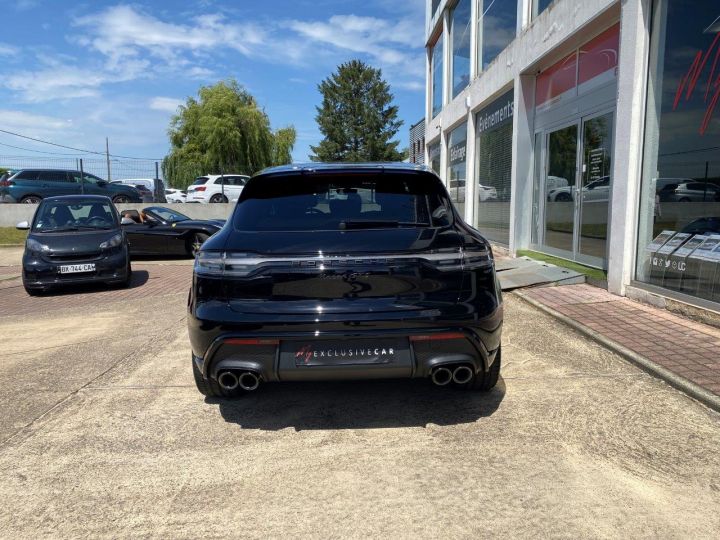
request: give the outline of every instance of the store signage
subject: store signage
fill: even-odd
[[[511,121],[514,114],[514,90],[511,90],[480,111],[477,116],[477,134],[501,127]]]
[[[460,143],[450,147],[448,151],[449,153],[449,162],[450,166],[463,163],[466,161],[466,154],[467,150],[466,141],[463,141]]]
[[[603,148],[598,148],[589,151],[589,181],[596,181],[605,176],[604,166],[606,159],[606,150]]]

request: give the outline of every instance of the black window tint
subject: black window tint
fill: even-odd
[[[36,171],[20,171],[15,178],[19,180],[37,180],[38,176],[38,172]]]
[[[43,181],[54,182],[67,182],[67,173],[64,171],[49,171],[41,171],[39,174],[39,180]]]
[[[382,175],[362,174],[358,175],[334,175],[310,177],[270,177],[249,183],[244,189],[233,218],[236,229],[251,231],[282,230],[286,231],[341,230],[350,222],[373,222],[386,223],[386,227],[401,226],[436,226],[448,224],[451,219],[440,182],[434,177],[421,175],[387,174]]]

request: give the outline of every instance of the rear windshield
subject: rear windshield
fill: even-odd
[[[94,202],[81,202],[77,203],[61,202],[46,202],[41,204],[35,217],[32,229],[35,232],[54,232],[85,229],[100,229],[105,230],[119,227],[115,210],[110,203]]]
[[[448,225],[452,219],[452,212],[441,185],[437,179],[431,176],[402,174],[351,175],[268,177],[251,181],[243,191],[234,214],[234,225],[237,230],[250,231],[295,231],[411,227],[434,227]]]
[[[208,178],[206,177],[198,177],[200,178],[196,178],[192,185],[201,185],[205,184],[208,180]]]

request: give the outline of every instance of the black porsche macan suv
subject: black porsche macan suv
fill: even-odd
[[[262,382],[378,378],[430,378],[436,385],[488,390],[497,384],[501,360],[502,300],[489,243],[458,216],[439,178],[425,167],[403,164],[361,164],[343,165],[316,164],[268,169],[249,180],[227,225],[204,244],[196,258],[188,309],[193,371],[198,388],[204,395],[232,397],[257,389]]]

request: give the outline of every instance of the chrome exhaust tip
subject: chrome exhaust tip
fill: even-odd
[[[224,371],[218,375],[218,383],[223,390],[230,391],[235,390],[238,386],[239,382],[237,376],[233,372],[229,371]]]
[[[445,386],[452,382],[453,378],[453,373],[448,368],[444,367],[439,367],[433,371],[431,375],[431,379],[434,384],[438,386]]]
[[[473,373],[472,369],[468,366],[462,365],[454,369],[453,376],[453,381],[457,384],[465,384],[471,381],[473,377]]]
[[[247,371],[249,372],[243,372],[238,378],[238,383],[241,388],[246,391],[251,391],[255,390],[259,387],[260,383],[260,379],[256,373]]]

